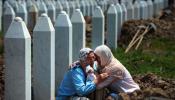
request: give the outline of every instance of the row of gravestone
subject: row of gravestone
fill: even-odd
[[[28,24],[29,29],[32,30],[32,29],[34,25],[31,25],[35,22],[31,21],[31,17],[35,16],[41,16],[41,13],[47,13],[48,15],[51,19],[54,24],[56,17],[59,13],[59,12],[63,10],[66,11],[69,16],[72,16],[73,10],[77,8],[80,8],[83,13],[84,17],[85,16],[89,15],[88,16],[92,15],[92,11],[93,11],[95,6],[97,6],[95,1],[91,0],[83,0],[79,2],[77,1],[68,1],[70,2],[64,1],[54,1],[56,2],[51,1],[47,1],[47,0],[44,2],[43,0],[37,1],[33,1],[29,0],[26,2],[19,1],[17,2],[13,0],[14,1],[10,0],[4,3],[4,14],[7,16],[11,15],[10,14],[14,16],[19,16],[23,18],[26,24]],[[6,8],[10,9],[9,6],[13,6],[12,7],[15,13],[12,13],[8,11],[10,10],[6,10]],[[4,28],[4,32],[6,32],[7,28],[5,26]],[[35,21],[36,19],[36,17],[35,17]],[[5,18],[7,17],[3,17]],[[3,19],[5,20],[7,19]],[[5,21],[4,23],[6,23]]]
[[[43,13],[47,13],[48,15],[51,19],[53,23],[55,22],[56,18],[60,11],[64,10],[65,11],[71,16],[74,9],[79,8],[80,8],[84,16],[92,16],[94,9],[94,7],[98,5],[102,8],[103,12],[106,12],[111,2],[109,2],[107,1],[113,1],[111,0],[101,0],[97,1],[97,2],[92,0],[72,1],[56,1],[52,0],[52,1],[47,0],[44,2],[43,0],[35,1],[28,0],[27,2],[21,1],[16,2],[15,0],[7,0],[3,5],[3,14],[4,18],[3,27],[3,33],[5,33],[9,26],[14,16],[20,16],[25,22],[26,23],[29,30],[30,31],[32,31],[35,23],[36,23],[37,16],[40,16],[42,12]],[[168,1],[169,0],[154,0],[154,2],[152,2],[152,0],[143,1],[145,0],[135,0],[134,4],[132,1],[133,0],[128,1],[122,0],[121,3],[122,11],[123,9],[126,13],[127,12],[125,19],[145,19],[153,17],[151,16],[156,16],[158,15],[160,10],[166,7],[167,7]],[[114,0],[116,2],[112,2],[113,3],[116,5],[118,4],[118,0]],[[13,11],[8,9],[10,9],[13,8]],[[11,7],[11,8],[9,7],[10,5]],[[0,15],[1,17],[1,13]]]
[[[5,96],[6,100],[31,100],[31,86],[33,89],[33,93],[32,97],[35,100],[50,100],[48,99],[54,100],[55,94],[55,90],[59,85],[62,79],[64,74],[68,68],[68,65],[73,62],[74,55],[78,60],[78,53],[81,48],[85,47],[85,26],[86,24],[83,16],[80,10],[78,9],[74,11],[71,20],[65,11],[60,12],[57,18],[56,22],[54,26],[51,21],[47,14],[42,14],[38,19],[33,31],[33,36],[32,40],[31,37],[24,21],[20,17],[16,17],[12,22],[9,27],[5,35],[4,41],[5,49]],[[100,7],[97,7],[95,10],[96,14],[93,17],[93,23],[95,24],[94,29],[97,28],[92,32],[96,32],[96,38],[94,39],[97,44],[103,44],[104,38],[104,16]],[[33,82],[31,82],[31,77],[33,78]],[[32,62],[31,59],[31,54],[32,56]],[[32,69],[32,75],[31,72],[31,67]],[[32,42],[32,47],[31,45]]]
[[[54,100],[55,96],[55,89],[59,84],[62,79],[65,72],[68,68],[68,65],[77,59],[79,50],[83,47],[85,47],[85,28],[86,24],[82,14],[80,10],[75,10],[71,18],[71,20],[64,10],[60,12],[55,22],[54,26],[47,14],[42,14],[38,19],[33,31],[33,38],[32,40],[25,23],[21,18],[17,17],[14,19],[12,19],[12,22],[5,35],[4,41],[5,45],[5,96],[6,100],[31,100],[31,90],[33,90],[32,98],[35,100],[47,100],[49,99]],[[119,26],[121,26],[120,18],[122,18],[127,12],[123,13],[121,9],[121,5],[117,4],[115,5],[111,5],[108,10],[106,15],[107,17],[107,33],[106,37],[107,41],[107,45],[114,48],[117,48],[117,36],[120,32],[119,31]],[[104,43],[104,15],[100,7],[94,8],[94,13],[92,17],[92,47],[94,48],[99,45]],[[31,76],[34,79],[31,83]],[[31,59],[31,54],[32,56],[32,62]],[[32,69],[32,75],[31,72],[31,67]]]

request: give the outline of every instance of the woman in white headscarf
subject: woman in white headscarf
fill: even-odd
[[[102,82],[96,86],[98,87],[96,88],[100,89],[106,87],[110,86],[109,87],[110,89],[115,92],[119,92],[130,93],[135,91],[136,90],[140,90],[139,85],[138,87],[138,83],[137,85],[132,78],[132,77],[126,68],[114,57],[110,49],[105,45],[100,45],[102,46],[98,46],[95,50],[94,53],[96,54],[97,58],[97,60],[101,69],[102,74],[103,73],[105,72],[110,74],[110,76]]]

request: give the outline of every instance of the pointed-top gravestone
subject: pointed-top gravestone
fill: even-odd
[[[99,1],[98,4],[101,8],[104,13],[105,9],[104,1]]]
[[[148,11],[147,4],[145,1],[139,1],[140,7],[140,18],[143,19],[147,19],[148,17],[148,13],[147,15]]]
[[[9,0],[11,1],[13,2],[9,2],[12,7],[13,8],[15,13],[17,12],[18,6],[17,1],[15,0],[12,1],[13,0]]]
[[[27,11],[29,11],[29,9],[33,4],[34,3],[30,0],[28,0],[26,1]]]
[[[104,44],[104,30],[105,32],[104,27],[105,29],[104,20],[105,20],[104,17],[103,12],[99,6],[98,5],[94,11],[94,13],[92,19],[92,48],[94,49],[98,46]]]
[[[11,23],[15,17],[15,13],[12,7],[9,5],[5,10],[4,14],[3,15],[3,33],[5,34],[9,27]]]
[[[38,11],[37,7],[33,4],[33,5],[29,7],[28,16],[28,26],[27,24],[29,31],[30,32],[32,33],[33,30],[36,23],[36,22],[38,15]]]
[[[137,0],[136,2],[135,0],[134,5],[134,19],[140,19],[140,6]]]
[[[122,23],[123,21],[122,25],[126,20],[127,22],[127,11],[126,7],[124,3],[121,4],[122,14]]]
[[[48,11],[47,8],[44,2],[42,1],[40,2],[39,3],[38,8],[39,12],[39,16],[41,16],[42,13],[46,13],[47,15]]]
[[[160,4],[159,6],[159,0],[154,0],[153,4],[154,10],[154,15],[156,18],[159,14],[159,8]]]
[[[76,0],[72,2],[75,2],[75,7],[76,9],[80,9],[80,5],[78,0]]]
[[[5,39],[4,43],[5,47],[5,68],[6,66],[5,73],[5,100],[31,100],[31,38],[28,31],[26,26],[22,19],[18,17],[16,17],[10,26],[6,34],[5,35]]]
[[[16,16],[21,17],[24,21],[27,26],[27,11],[26,7],[22,4],[18,4],[18,7]]]
[[[92,0],[88,0],[90,5],[90,16],[92,16],[94,8],[94,5]]]
[[[73,2],[71,0],[69,3],[69,7],[70,13],[69,11],[70,15],[70,19],[72,15],[74,10],[75,10],[75,6]]]
[[[83,16],[80,10],[81,9],[76,9],[73,14],[71,20],[72,24],[73,36],[72,41],[73,39],[72,43],[72,47],[73,51],[72,55],[73,57],[73,61],[74,61],[78,60],[78,56],[79,52],[80,49],[85,47],[85,37],[86,39],[85,34],[85,26],[86,24]]]
[[[80,9],[84,17],[86,14],[86,6],[84,1],[80,1]]]
[[[151,18],[153,17],[153,5],[152,0],[147,0],[148,10],[148,17]]]
[[[55,23],[56,17],[56,11],[55,6],[51,3],[53,2],[49,2],[48,6],[47,4],[48,11],[48,15],[50,18],[53,24]]]
[[[121,34],[122,22],[123,24],[122,19],[123,21],[122,10],[121,6],[118,2],[115,6],[117,11],[117,17],[118,15],[117,20],[117,34],[118,40]]]
[[[68,65],[72,63],[72,25],[68,15],[67,15],[65,11],[62,11],[58,16],[55,23],[55,34],[56,32],[55,37],[55,67],[56,65],[55,70],[55,80],[56,82],[55,83],[57,89],[60,84],[61,80],[62,80],[64,75],[68,68]]]
[[[56,19],[58,15],[58,14],[63,10],[63,8],[60,2],[59,1],[59,0],[56,2]]]
[[[3,13],[7,7],[10,6],[11,6],[8,1],[5,1],[3,5]]]
[[[86,0],[85,0],[84,4],[85,2],[85,6],[86,16],[90,16],[90,5],[88,1]]]
[[[62,7],[63,5],[63,10],[69,15],[70,15],[69,6],[68,2],[66,1],[61,1]]]
[[[34,94],[33,95],[34,100],[55,100],[55,30],[50,19],[47,15],[48,14],[42,14],[39,18],[34,29],[33,34],[33,73],[33,90]]]
[[[98,6],[96,1],[94,0],[92,0],[93,7],[92,11],[93,9],[92,14],[93,16],[93,12],[96,6]]]
[[[128,2],[126,7],[127,9],[127,18],[128,20],[133,19],[134,15],[134,8],[132,2]]]
[[[106,44],[111,48],[115,48],[113,49],[117,48],[117,12],[115,6],[112,4],[109,8],[107,14],[107,32],[106,36],[107,42]]]

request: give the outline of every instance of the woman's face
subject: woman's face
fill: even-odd
[[[96,60],[98,63],[99,67],[102,67],[100,57],[96,54],[95,53],[96,59]]]
[[[94,65],[93,64],[96,59],[94,52],[90,52],[87,57],[87,60],[90,65]]]

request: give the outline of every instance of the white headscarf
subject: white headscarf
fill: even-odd
[[[99,56],[101,61],[101,65],[103,66],[102,73],[105,72],[110,73],[110,76],[102,82],[101,83],[97,85],[97,89],[103,88],[104,87],[110,85],[111,89],[115,91],[122,92],[124,92],[129,93],[140,89],[138,85],[136,84],[132,78],[132,77],[126,68],[114,57],[110,49],[105,45],[100,45],[102,46],[98,46],[95,50],[94,53]],[[117,81],[113,82],[113,81],[117,79]],[[114,76],[116,77],[113,77]]]
[[[95,50],[94,53],[100,57],[101,62],[101,66],[107,66],[112,60],[113,59],[113,55],[110,49],[105,45],[100,45],[102,46],[98,46]]]

